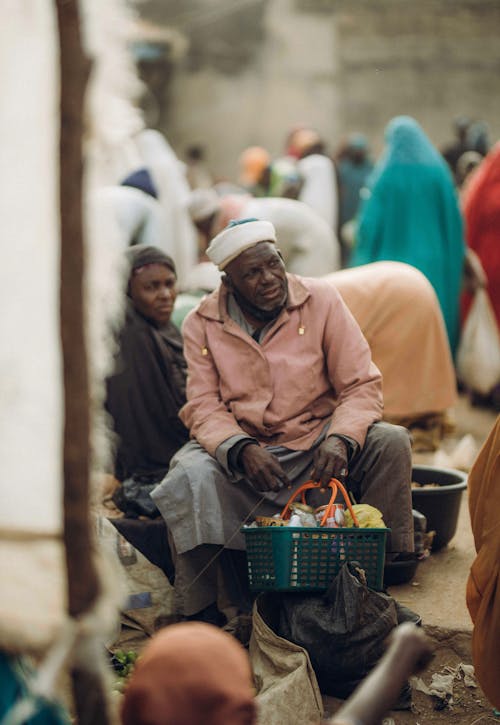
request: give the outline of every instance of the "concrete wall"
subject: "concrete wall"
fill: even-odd
[[[500,31],[500,0],[168,0],[143,0],[138,9],[150,20],[175,28],[189,39],[189,50],[175,67],[162,99],[164,110],[158,125],[180,154],[188,144],[201,142],[207,147],[209,163],[216,174],[234,179],[237,175],[237,157],[244,147],[255,144],[264,145],[274,154],[281,153],[287,131],[296,123],[311,124],[322,133],[332,151],[348,131],[359,130],[368,134],[376,153],[382,148],[384,127],[391,117],[403,113],[416,117],[437,145],[450,139],[452,118],[461,113],[488,121],[493,141],[500,137]]]

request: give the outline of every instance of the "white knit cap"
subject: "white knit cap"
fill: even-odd
[[[227,227],[211,240],[210,244],[206,251],[208,257],[221,270],[244,251],[260,242],[267,241],[276,243],[276,232],[272,222],[252,218],[229,222]]]
[[[199,188],[201,189],[196,189],[191,192],[188,203],[188,211],[192,219],[195,223],[206,219],[219,210],[220,206],[219,202],[220,198],[214,189],[209,189]]]

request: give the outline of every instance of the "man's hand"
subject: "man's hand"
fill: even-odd
[[[434,650],[429,639],[427,638],[422,629],[409,622],[405,622],[394,629],[390,638],[390,647],[401,667],[408,667],[408,676],[420,671],[424,669],[432,658],[434,654]]]
[[[347,474],[348,454],[346,444],[339,438],[333,435],[326,438],[316,450],[313,461],[312,480],[321,482],[322,486],[327,486],[331,478],[336,478],[345,479]]]
[[[290,481],[281,466],[277,458],[265,449],[255,444],[249,444],[244,447],[240,455],[240,460],[246,476],[257,491],[278,491],[284,486],[290,486]]]

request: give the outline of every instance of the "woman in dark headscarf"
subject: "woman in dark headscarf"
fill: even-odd
[[[167,471],[171,457],[188,439],[188,432],[176,414],[185,401],[186,366],[182,350],[182,339],[179,331],[170,320],[176,296],[176,271],[172,259],[155,247],[137,245],[125,251],[131,269],[128,281],[125,320],[120,335],[115,371],[107,382],[106,408],[111,415],[117,438],[115,457],[115,476],[120,481],[133,477],[140,481],[153,483],[161,480]]]

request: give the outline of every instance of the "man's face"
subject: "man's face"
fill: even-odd
[[[263,241],[243,252],[225,268],[230,286],[234,287],[240,295],[252,305],[265,312],[271,312],[281,307],[286,303],[288,289],[285,265],[273,242]]]
[[[145,317],[161,325],[167,324],[170,319],[177,293],[176,284],[177,280],[173,271],[167,266],[163,264],[151,264],[139,269],[132,277],[130,283],[130,296],[135,308]]]

